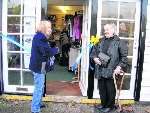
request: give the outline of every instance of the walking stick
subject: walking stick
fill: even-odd
[[[122,109],[119,97],[120,97],[120,92],[122,88],[124,78],[125,74],[122,70],[120,76],[122,76],[121,81],[121,83],[119,87],[119,91],[118,92],[117,86],[116,77],[115,76],[117,75],[113,74],[113,76],[115,87],[117,94],[117,102],[116,103],[118,104],[119,108],[119,113],[120,111],[121,113]]]

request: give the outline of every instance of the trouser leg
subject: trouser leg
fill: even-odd
[[[45,75],[43,74],[33,73],[34,77],[34,90],[32,100],[31,107],[31,111],[34,112],[40,112],[40,106],[43,94],[43,90],[44,86]]]
[[[43,97],[45,97],[46,91],[46,75],[45,77],[44,84],[43,93]]]
[[[92,99],[93,98],[94,84],[94,70],[89,69],[88,80],[88,86],[87,93],[88,99]]]
[[[114,83],[114,80],[113,79],[110,79],[106,80],[106,86],[108,99],[107,103],[107,107],[114,107],[115,101],[116,91]]]
[[[104,108],[107,104],[107,94],[106,90],[107,92],[106,87],[105,79],[103,78],[102,78],[98,80],[98,85],[100,97],[102,106],[104,106]]]

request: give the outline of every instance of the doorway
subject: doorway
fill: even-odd
[[[81,37],[83,27],[83,15],[85,3],[85,1],[78,1],[78,0],[75,2],[71,0],[66,1],[64,0],[63,2],[51,1],[48,2],[47,14],[46,18],[52,22],[52,30],[53,30],[52,34],[50,38],[50,44],[55,44],[59,51],[58,52],[55,56],[55,66],[54,70],[46,74],[46,94],[51,95],[71,96],[82,96],[79,85],[80,75],[80,69],[79,65],[76,70],[72,70],[71,67],[75,62],[77,58],[80,53],[80,50],[82,46]],[[76,35],[75,32],[79,32]],[[78,27],[77,29],[75,28]]]

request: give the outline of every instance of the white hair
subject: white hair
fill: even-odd
[[[46,20],[42,21],[40,21],[36,28],[37,33],[38,32],[41,32],[45,34],[46,29],[47,25],[51,24],[51,22]]]
[[[105,27],[109,27],[113,30],[114,34],[117,34],[117,28],[115,24],[113,23],[108,24],[104,25],[104,29]]]

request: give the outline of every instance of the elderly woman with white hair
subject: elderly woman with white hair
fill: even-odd
[[[116,91],[114,82],[113,78],[113,74],[117,74],[116,75],[120,74],[121,70],[125,70],[125,69],[127,65],[127,59],[128,51],[127,44],[122,40],[115,34],[116,28],[115,24],[108,24],[104,25],[104,36],[98,44],[94,47],[90,56],[94,61],[95,63],[95,78],[99,79],[98,80],[98,85],[101,102],[101,105],[95,106],[101,111],[107,113],[113,110],[114,110],[115,106],[114,107],[115,101]]]
[[[39,113],[40,111],[42,99],[44,89],[45,75],[47,70],[46,69],[46,62],[47,62],[49,57],[51,56],[50,49],[48,42],[48,39],[51,34],[52,30],[51,29],[51,22],[49,21],[42,21],[38,24],[37,29],[37,31],[33,38],[32,43],[31,55],[30,60],[29,68],[32,72],[34,76],[34,90],[32,99],[31,110],[32,113]]]

